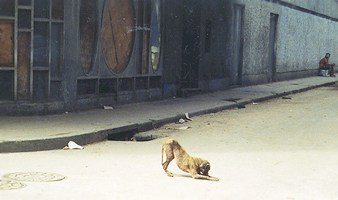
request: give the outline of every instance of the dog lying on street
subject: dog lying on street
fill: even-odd
[[[165,172],[166,172],[168,176],[173,177],[173,173],[169,172],[167,168],[168,168],[169,163],[174,159],[176,160],[176,163],[179,168],[183,171],[191,174],[192,178],[197,179],[204,179],[214,181],[219,181],[219,178],[209,176],[210,164],[208,161],[200,158],[191,157],[181,146],[176,140],[172,139],[168,139],[163,143],[162,148],[162,163],[161,163]],[[163,155],[164,151],[166,155],[166,160],[167,161],[163,162]]]

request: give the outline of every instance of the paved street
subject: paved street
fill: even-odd
[[[53,173],[66,177],[58,181],[43,181],[48,174],[30,181],[21,181],[25,186],[19,189],[7,190],[0,190],[0,198],[15,200],[65,199],[70,200],[101,199],[218,199],[269,200],[273,199],[290,200],[316,199],[321,200],[333,200],[338,199],[338,173],[337,169],[338,163],[338,115],[337,99],[338,95],[338,85],[333,85],[264,102],[251,104],[242,109],[234,109],[193,118],[193,120],[182,124],[170,124],[144,134],[165,137],[172,137],[178,140],[190,155],[210,160],[211,166],[210,174],[220,178],[220,182],[215,182],[191,179],[189,175],[179,170],[173,161],[169,166],[169,170],[174,173],[176,177],[171,178],[165,175],[161,167],[161,145],[163,138],[145,142],[126,142],[108,141],[85,146],[84,150],[58,150],[38,152],[0,154],[1,165],[0,176],[10,173],[21,172],[44,172]]]

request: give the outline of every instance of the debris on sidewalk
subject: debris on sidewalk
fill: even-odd
[[[178,122],[178,123],[182,124],[186,122],[183,118],[180,118]]]
[[[63,150],[68,150],[77,149],[81,149],[81,150],[85,148],[77,144],[73,141],[69,141],[67,146],[64,147]]]
[[[106,110],[113,110],[113,107],[111,106],[103,106],[103,109]]]
[[[291,97],[287,96],[283,96],[282,99],[293,99]]]
[[[193,121],[193,119],[189,117],[189,115],[190,114],[186,113],[185,112],[184,117],[186,119],[180,118],[177,123],[182,124],[189,121]]]
[[[186,130],[192,128],[188,126],[183,126],[185,127],[179,127],[178,130]]]

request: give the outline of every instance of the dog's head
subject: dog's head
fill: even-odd
[[[200,164],[199,169],[201,174],[204,175],[209,176],[208,173],[210,169],[210,163],[207,161],[205,160]]]

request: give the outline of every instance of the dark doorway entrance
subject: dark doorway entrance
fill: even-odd
[[[233,66],[229,69],[230,73],[230,84],[233,85],[241,85],[242,81],[242,77],[243,59],[243,24],[244,6],[240,5],[235,5],[234,10],[234,47]]]
[[[188,88],[198,88],[199,65],[200,47],[200,30],[201,4],[201,0],[184,0],[183,17],[183,38],[182,53],[183,51],[182,60],[181,83],[181,89]]]
[[[269,82],[273,82],[276,81],[276,46],[277,32],[278,18],[278,14],[275,14],[271,13],[270,16],[270,27],[269,42],[268,69],[268,80]]]

